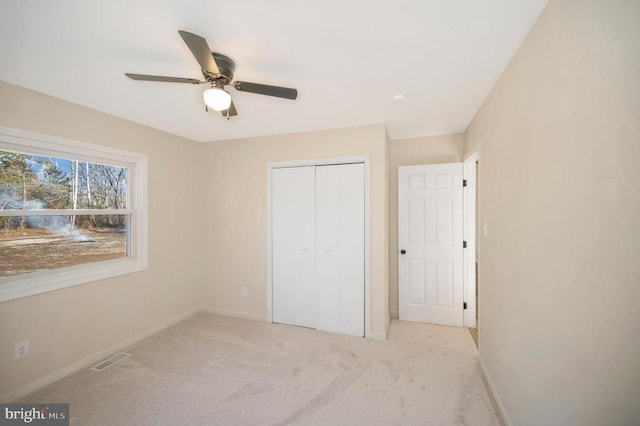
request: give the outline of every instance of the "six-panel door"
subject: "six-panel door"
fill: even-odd
[[[399,315],[401,320],[458,326],[463,326],[463,163],[444,164],[398,167],[398,221]]]

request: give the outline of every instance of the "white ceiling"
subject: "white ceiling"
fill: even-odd
[[[544,7],[548,0],[329,0],[317,1],[283,0],[269,1],[247,0],[121,0],[99,1],[75,0],[1,0],[0,5],[0,80],[2,80],[197,141],[208,141],[385,123],[391,139],[463,132]],[[177,32],[180,28],[205,37],[213,50],[230,56],[236,63],[235,79],[297,88],[300,96],[294,101],[229,90],[240,115],[227,121],[217,112],[205,112],[201,94],[207,86],[133,81],[123,75],[127,72],[202,79],[199,66]],[[405,100],[393,101],[395,94],[404,94]]]

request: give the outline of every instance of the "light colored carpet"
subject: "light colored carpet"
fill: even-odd
[[[88,369],[78,372],[24,398],[20,402],[70,402],[71,424],[84,425],[397,425],[501,425],[483,380],[474,343],[466,329],[392,321],[388,341],[377,341],[326,333],[308,329],[200,313],[127,349],[131,356],[101,372]]]

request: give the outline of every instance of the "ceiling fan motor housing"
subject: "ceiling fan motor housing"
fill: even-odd
[[[218,53],[212,52],[213,57],[217,65],[225,84],[232,82],[235,69],[235,63],[232,59],[227,56]],[[203,69],[203,74],[206,79],[208,76]]]

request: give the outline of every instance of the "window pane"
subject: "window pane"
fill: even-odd
[[[49,157],[4,151],[0,151],[0,210],[17,209],[126,209],[128,194],[128,169],[124,167],[80,161],[56,157]]]
[[[0,217],[0,277],[10,276],[32,272],[119,258],[127,257],[127,228],[128,215],[78,215],[76,216],[39,216],[17,217]]]

